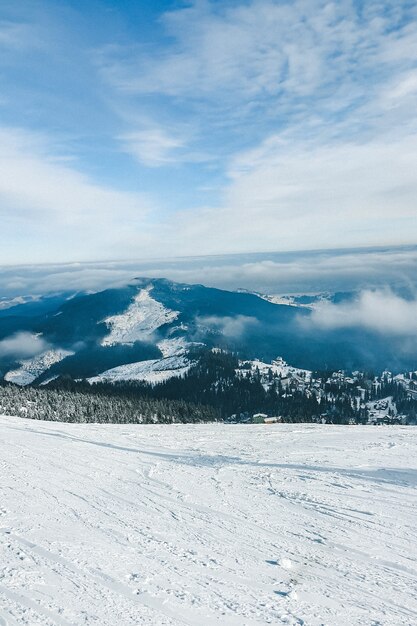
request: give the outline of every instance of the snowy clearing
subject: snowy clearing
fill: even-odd
[[[174,321],[179,315],[179,311],[172,311],[166,308],[159,302],[153,299],[150,295],[151,287],[140,290],[132,303],[124,313],[109,317],[104,320],[108,327],[112,330],[101,342],[103,346],[109,346],[117,344],[125,344],[148,339],[156,329],[163,325]]]
[[[135,380],[147,382],[153,384],[163,382],[171,378],[184,376],[189,371],[191,364],[185,356],[171,356],[166,358],[153,360],[147,360],[123,365],[107,370],[96,376],[86,379],[91,383],[124,381]]]
[[[84,425],[41,422],[2,416],[0,420],[1,439],[0,564],[0,626],[164,625],[189,626],[280,624],[314,626],[411,626],[417,624],[417,552],[415,533],[417,514],[417,427],[357,427],[297,425],[184,425],[162,426]]]
[[[190,370],[191,364],[186,355],[186,350],[193,345],[199,345],[186,342],[183,337],[161,340],[157,345],[161,351],[164,358],[160,359],[148,360],[118,366],[105,371],[98,375],[88,379],[89,383],[106,382],[114,382],[136,380],[147,382],[153,384],[163,382],[173,377],[182,377]]]
[[[53,365],[74,354],[74,352],[72,351],[61,349],[53,349],[44,352],[41,354],[31,359],[21,360],[21,366],[19,369],[8,371],[4,377],[5,380],[12,383],[23,386],[31,384],[32,382]]]

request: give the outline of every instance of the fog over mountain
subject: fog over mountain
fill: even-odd
[[[119,285],[130,280],[136,275],[166,278],[179,282],[202,283],[208,286],[233,290],[241,288],[268,294],[306,294],[323,292],[352,291],[386,287],[412,294],[416,291],[417,277],[417,246],[325,250],[298,252],[280,252],[141,260],[36,265],[0,266],[0,298],[10,298],[31,294],[41,294],[65,290],[97,290]]]
[[[312,370],[334,368],[376,370],[381,371],[387,367],[395,371],[414,369],[417,358],[416,325],[417,302],[412,292],[385,288],[319,294],[315,296],[273,296],[244,290],[228,291],[196,284],[180,283],[158,278],[136,278],[124,284],[98,291],[61,292],[25,300],[4,300],[0,315],[0,372],[7,381],[21,384],[44,383],[64,374],[74,378],[115,377],[155,381],[185,374],[198,359],[202,349],[230,351],[245,359],[259,358],[268,361],[280,356],[296,367]]]

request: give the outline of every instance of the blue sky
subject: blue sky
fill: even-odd
[[[414,244],[417,238],[417,3],[406,1],[298,0],[287,2],[270,0],[171,2],[95,0],[1,1],[0,13],[0,264],[126,259],[249,252]]]

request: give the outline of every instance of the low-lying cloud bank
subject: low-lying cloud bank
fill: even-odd
[[[30,294],[43,294],[56,291],[79,290],[96,291],[128,282],[136,276],[164,277],[178,282],[191,283],[201,283],[207,286],[233,290],[239,288],[270,294],[300,294],[342,291],[357,291],[388,286],[396,290],[400,286],[414,290],[417,286],[417,245],[408,247],[310,251],[291,253],[272,252],[268,253],[144,260],[118,261],[53,265],[0,266],[0,297],[13,297]]]
[[[323,302],[313,311],[309,323],[321,329],[330,330],[354,328],[359,328],[391,336],[402,337],[417,337],[417,298],[411,299],[406,299],[394,293],[390,290],[364,290],[355,300],[336,304],[329,302]]]
[[[41,337],[28,332],[19,332],[0,341],[0,357],[12,357],[16,359],[24,359],[33,357],[39,355],[50,347],[46,341]]]
[[[238,339],[244,335],[249,329],[259,324],[258,320],[253,317],[242,315],[238,315],[236,316],[212,316],[198,317],[196,321],[200,326],[216,330],[228,339]]]

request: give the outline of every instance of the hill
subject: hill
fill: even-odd
[[[307,369],[383,369],[387,367],[393,370],[415,369],[416,354],[401,355],[394,342],[369,331],[348,329],[324,330],[310,324],[311,309],[303,298],[292,300],[290,304],[253,293],[228,291],[197,285],[178,284],[164,279],[138,278],[127,285],[94,293],[57,294],[20,303],[0,311],[0,373],[6,380],[20,384],[43,384],[58,376],[68,375],[74,378],[99,378],[109,380],[130,380],[161,381],[184,374],[197,359],[200,348],[221,349],[238,354],[241,359],[258,359],[269,362],[279,355],[296,367]],[[40,347],[36,351],[28,349],[35,342]]]

